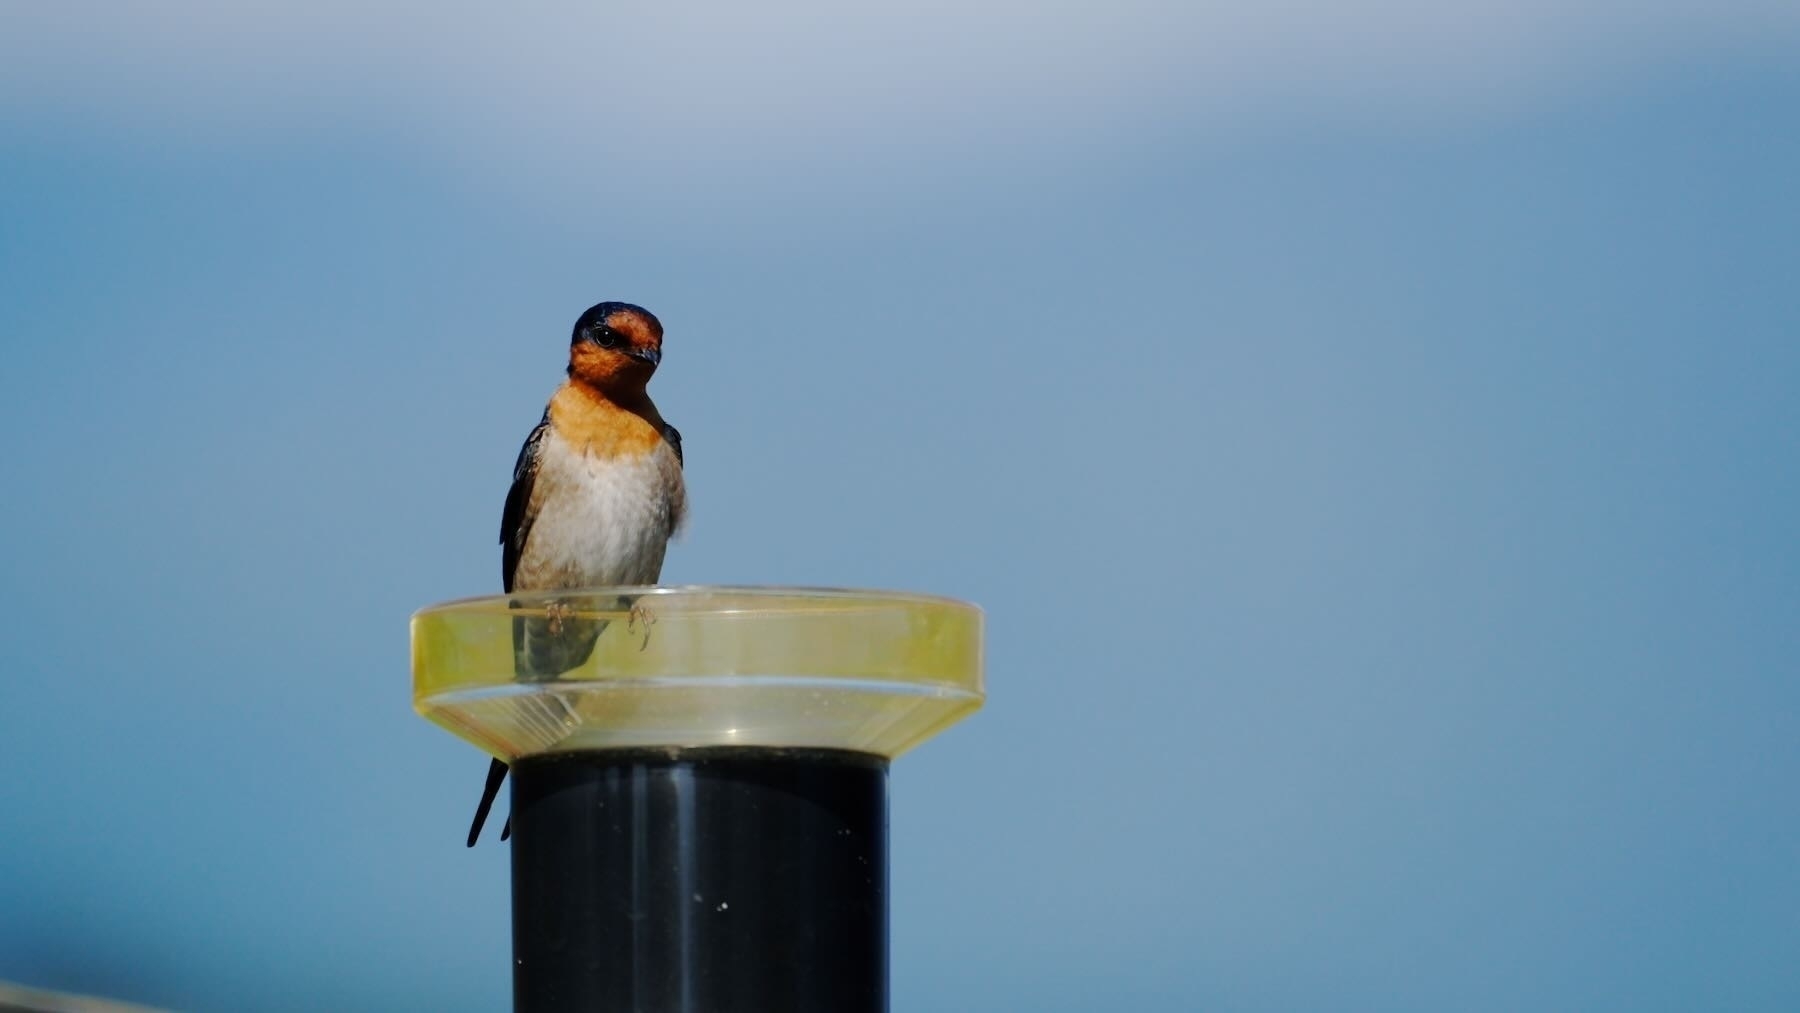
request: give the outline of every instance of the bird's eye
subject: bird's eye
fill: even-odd
[[[619,341],[619,335],[610,328],[602,326],[594,329],[591,333],[591,340],[600,347],[609,349],[617,347]]]

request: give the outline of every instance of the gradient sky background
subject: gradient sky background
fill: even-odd
[[[1800,9],[1790,2],[1277,5],[917,3],[853,12],[832,4],[461,11],[425,3],[176,3],[8,4],[0,15],[0,670],[0,978],[193,1010],[494,1010],[510,997],[505,848],[461,846],[486,759],[410,713],[406,617],[426,602],[498,590],[497,518],[515,453],[557,381],[573,317],[600,298],[643,302],[669,329],[655,398],[686,436],[694,517],[665,580],[900,587],[974,598],[990,613],[989,708],[897,765],[892,779],[894,1004],[899,1011],[1800,1009]]]

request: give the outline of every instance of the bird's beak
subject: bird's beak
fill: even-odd
[[[661,354],[660,349],[654,348],[633,348],[627,353],[632,357],[647,363],[652,366],[660,364]]]

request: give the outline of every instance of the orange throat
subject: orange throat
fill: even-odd
[[[663,421],[646,393],[640,391],[622,404],[581,379],[571,379],[558,389],[549,404],[550,419],[558,434],[566,441],[585,452],[604,457],[633,457],[652,453],[663,440]]]

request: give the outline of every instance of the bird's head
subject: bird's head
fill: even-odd
[[[604,302],[587,309],[577,321],[572,332],[568,370],[569,376],[604,391],[640,390],[647,384],[661,358],[663,328],[656,317],[643,308],[623,302]]]

